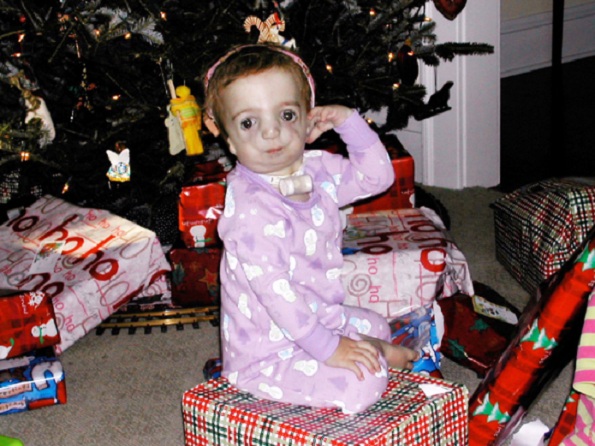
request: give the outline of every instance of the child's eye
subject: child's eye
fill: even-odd
[[[253,125],[253,120],[248,118],[241,121],[240,124],[241,129],[246,130],[250,129]]]
[[[297,115],[295,111],[291,110],[284,110],[282,113],[282,119],[289,122],[294,121],[297,117]]]

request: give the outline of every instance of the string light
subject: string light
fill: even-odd
[[[13,52],[12,56],[18,58],[20,58],[22,55],[22,53],[18,52],[14,53]]]
[[[161,19],[165,21],[167,20],[167,16],[165,12],[163,11],[161,11],[160,14]]]
[[[112,96],[112,100],[116,101],[120,99],[121,97],[121,95],[120,94],[116,94]]]
[[[31,155],[30,152],[25,151],[21,151],[20,153],[21,161],[24,162],[29,160]]]
[[[128,34],[127,32],[124,36],[124,38],[127,40],[131,39],[132,35],[129,31]]]
[[[69,191],[70,187],[69,182],[71,181],[72,177],[71,175],[65,182],[61,192],[62,194],[66,194]]]
[[[369,12],[369,15],[373,17],[376,15],[376,12],[372,7]]]
[[[20,43],[24,40],[25,36],[25,33],[22,33],[18,35],[18,42]]]
[[[333,73],[333,69],[332,65],[328,64],[326,64],[326,68],[328,72],[332,74]]]
[[[392,89],[394,90],[398,90],[400,87],[400,83],[395,83],[392,85]]]
[[[396,55],[392,52],[389,52],[388,55],[388,61],[391,62],[394,60],[395,56]]]

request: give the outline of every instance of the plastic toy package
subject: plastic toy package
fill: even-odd
[[[66,404],[67,400],[65,378],[61,362],[56,358],[52,348],[45,348],[24,356],[0,361],[0,415],[15,413],[58,404]]]
[[[435,319],[433,305],[420,307],[400,317],[396,318],[389,322],[391,330],[391,339],[392,343],[404,346],[412,349],[420,353],[420,359],[414,362],[412,371],[440,378],[442,377],[440,370],[440,363],[442,355],[438,350],[440,342]]]

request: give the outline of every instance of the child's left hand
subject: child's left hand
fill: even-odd
[[[306,142],[311,143],[315,141],[321,134],[342,124],[355,112],[353,109],[339,105],[330,105],[328,106],[323,106],[315,107],[308,113],[308,136]]]

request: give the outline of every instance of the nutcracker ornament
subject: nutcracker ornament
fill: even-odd
[[[175,88],[175,98],[173,94],[170,102],[171,108],[171,113],[178,118],[182,129],[187,156],[200,155],[205,151],[200,137],[200,133],[202,126],[202,115],[201,110],[196,101],[195,97],[191,94],[191,90],[187,86],[183,85]]]

